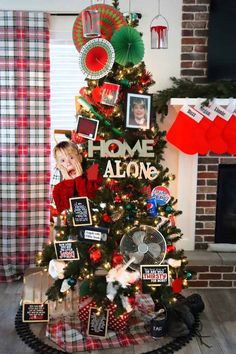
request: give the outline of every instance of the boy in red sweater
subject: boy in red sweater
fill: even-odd
[[[57,163],[57,167],[61,172],[63,177],[63,181],[57,184],[53,189],[53,196],[58,212],[60,213],[64,210],[69,208],[69,199],[77,196],[81,197],[86,196],[91,199],[95,197],[96,190],[102,185],[102,177],[99,173],[98,168],[98,164],[91,166],[84,174],[81,165],[82,160],[82,156],[79,151],[77,145],[71,142],[67,141],[62,141],[55,146],[54,151],[54,157]]]

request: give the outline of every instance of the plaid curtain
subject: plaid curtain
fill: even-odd
[[[50,90],[49,71],[50,67],[49,54],[49,15],[40,12],[0,11],[0,129],[1,133],[0,146],[1,161],[0,166],[0,251],[0,281],[12,281],[22,275],[26,267],[35,263],[35,253],[42,248],[43,243],[47,241],[49,236],[49,209],[50,167],[50,121],[49,108]]]

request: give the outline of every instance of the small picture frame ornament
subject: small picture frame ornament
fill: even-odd
[[[91,140],[95,140],[97,136],[99,121],[95,119],[89,118],[79,115],[77,118],[77,124],[76,133],[80,135],[82,137]]]
[[[101,103],[105,105],[111,106],[115,106],[118,98],[120,87],[120,85],[112,83],[106,82],[105,82],[102,87]]]

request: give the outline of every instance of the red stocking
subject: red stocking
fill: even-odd
[[[197,105],[193,108],[203,115],[203,117],[199,123],[199,130],[200,128],[205,137],[207,131],[210,127],[212,125],[212,121],[215,119],[216,115],[216,113],[215,113],[207,107],[199,105]],[[200,151],[198,152],[201,154],[205,154],[210,150],[210,146],[208,142],[207,144],[207,148],[204,152],[203,149]]]
[[[206,138],[208,139],[210,148],[211,151],[216,153],[217,154],[222,154],[228,151],[227,141],[224,140],[223,135],[223,131],[226,126],[229,119],[231,115],[223,108],[217,105],[213,104],[210,108],[217,114],[214,120],[209,128],[206,133]]]
[[[227,141],[228,149],[228,151],[227,152],[231,154],[236,155],[236,110],[235,105],[234,103],[234,107],[230,106],[227,107],[227,112],[228,110],[231,114],[231,116],[224,129],[222,135],[225,141]]]
[[[187,154],[194,154],[198,152],[203,149],[208,151],[207,144],[204,136],[199,128],[199,121],[204,117],[189,106],[183,106],[179,112],[173,124],[167,134],[166,137],[168,141],[182,151]]]

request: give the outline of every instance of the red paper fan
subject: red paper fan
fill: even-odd
[[[108,54],[104,47],[96,46],[98,47],[94,47],[89,50],[85,58],[85,61],[86,65],[89,69],[89,70],[97,72],[103,69],[104,65],[104,63],[107,63],[108,59]]]
[[[127,26],[127,22],[121,13],[116,9],[112,6],[104,4],[97,4],[88,7],[84,10],[97,10],[100,14],[100,19],[101,35],[100,37],[105,39],[109,41],[111,38],[114,32],[118,30],[122,27]],[[80,51],[82,46],[89,41],[89,38],[85,38],[83,35],[82,12],[81,12],[76,19],[73,26],[73,32],[72,30],[74,44],[78,51]]]
[[[82,47],[79,58],[79,64],[81,71],[85,74],[87,78],[92,79],[98,79],[103,77],[107,74],[114,64],[115,56],[114,50],[111,44],[107,40],[99,38],[96,38],[91,40]]]

